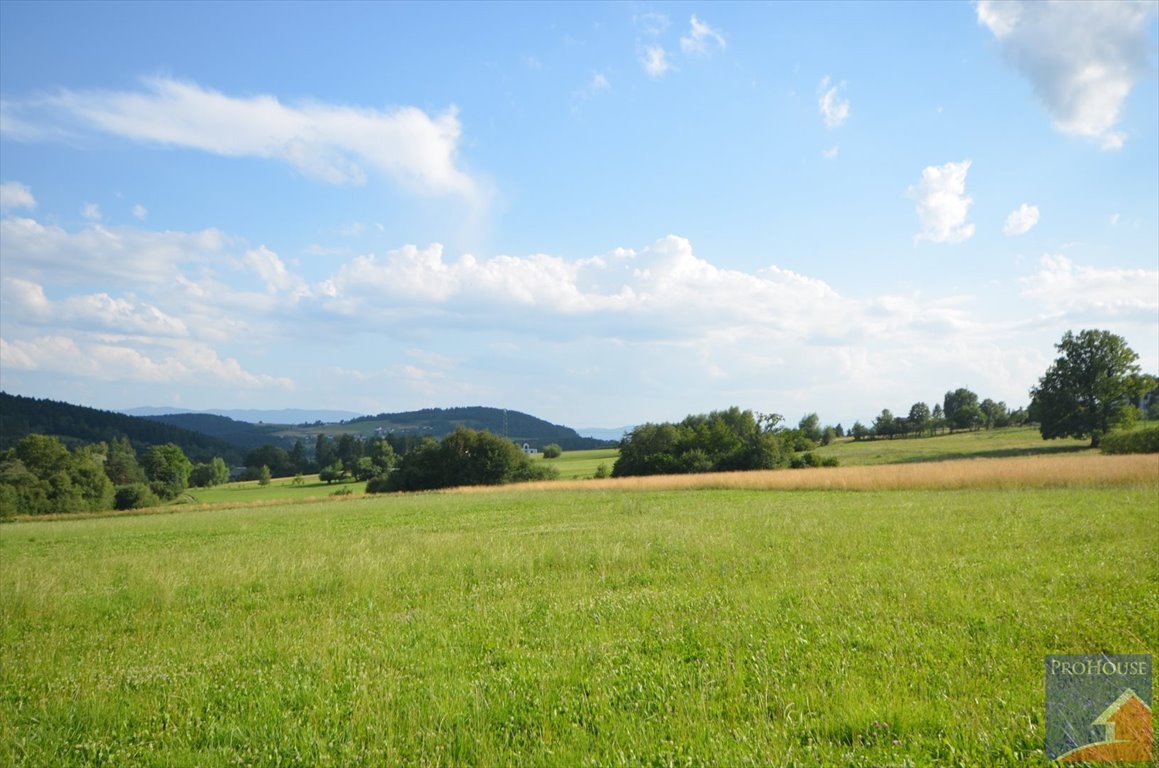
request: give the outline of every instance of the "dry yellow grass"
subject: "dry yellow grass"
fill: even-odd
[[[760,490],[912,490],[927,489],[1084,487],[1148,482],[1159,483],[1159,454],[1113,456],[1080,454],[1057,456],[1039,456],[883,465],[640,477],[554,481],[520,484],[518,488],[566,490],[669,490],[718,488]],[[497,487],[474,487],[456,490],[468,492],[493,490]]]

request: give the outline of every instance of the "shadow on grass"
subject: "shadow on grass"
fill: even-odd
[[[1087,446],[1065,445],[1061,446],[1021,447],[965,452],[951,452],[909,457],[890,463],[921,463],[980,458],[1004,458],[1043,455],[1059,455],[1084,452],[1094,450]]]

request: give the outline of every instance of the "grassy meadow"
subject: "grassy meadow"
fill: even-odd
[[[0,765],[592,765],[980,766],[1043,765],[1043,655],[1054,652],[1159,652],[1159,457],[1036,457],[952,463],[982,474],[954,489],[933,489],[895,474],[878,490],[769,490],[764,487],[659,487],[587,481],[480,493],[439,493],[189,508],[182,513],[13,523],[0,528]],[[865,478],[897,467],[838,467]],[[947,465],[912,464],[900,469],[926,473]],[[783,476],[818,477],[826,470],[800,470]]]
[[[1089,440],[1064,439],[1043,440],[1037,426],[1025,426],[1000,429],[945,433],[930,437],[868,440],[856,442],[850,439],[839,440],[817,450],[818,455],[835,458],[844,466],[946,461],[973,458],[1006,458],[1028,456],[1056,456],[1073,453],[1098,453],[1089,447]]]

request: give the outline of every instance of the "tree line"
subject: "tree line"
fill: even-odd
[[[1090,438],[1093,447],[1112,434],[1115,451],[1155,450],[1159,443],[1159,431],[1119,438],[1111,433],[1129,427],[1139,416],[1159,418],[1159,378],[1140,373],[1136,354],[1121,337],[1105,331],[1067,332],[1056,348],[1061,353],[1031,390],[1030,408],[1010,411],[1004,403],[980,399],[966,387],[950,391],[932,408],[916,402],[903,418],[884,409],[869,428],[856,422],[849,433],[855,440],[933,435],[943,431],[972,430],[1038,422],[1043,438]],[[126,435],[70,448],[57,437],[31,433],[0,454],[0,515],[82,512],[147,507],[178,497],[189,487],[213,486],[230,480],[230,468],[220,455],[194,464],[179,445],[169,442],[138,451]],[[323,482],[366,481],[368,492],[411,491],[463,485],[495,484],[552,478],[557,474],[553,466],[532,462],[512,441],[490,432],[460,427],[439,440],[406,433],[361,439],[351,434],[316,436],[311,451],[300,438],[289,451],[277,445],[264,445],[245,454],[246,476],[260,480],[317,472]],[[733,408],[687,417],[679,423],[649,423],[633,428],[624,438],[611,475],[622,476],[805,467],[837,462],[814,453],[814,449],[846,434],[840,425],[822,428],[817,413],[807,414],[794,429],[782,425],[783,416]]]
[[[887,439],[932,436],[948,432],[1001,428],[1026,424],[1031,417],[1025,407],[1012,410],[1003,402],[986,398],[980,402],[977,394],[967,388],[962,387],[945,393],[942,403],[935,403],[932,409],[926,402],[915,402],[905,416],[895,415],[888,408],[883,410],[869,426],[856,421],[848,435],[857,441],[883,438]]]
[[[789,429],[780,425],[784,418],[779,414],[760,414],[734,406],[724,410],[689,416],[678,423],[650,423],[634,427],[620,442],[620,454],[612,469],[612,477],[768,469],[836,464],[834,459],[823,460],[811,451],[818,446],[806,428]]]
[[[192,463],[178,445],[171,443],[151,447],[140,456],[126,437],[68,449],[59,438],[34,433],[27,435],[0,456],[0,513],[6,516],[99,511],[148,507],[178,497],[190,484],[213,485],[229,480],[229,468],[219,456],[199,464]]]

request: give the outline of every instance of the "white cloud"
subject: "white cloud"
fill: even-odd
[[[832,128],[841,126],[848,118],[850,114],[850,105],[848,100],[838,96],[838,91],[846,86],[844,82],[836,85],[831,85],[830,78],[826,75],[821,81],[818,87],[818,107],[826,126]]]
[[[660,46],[646,46],[642,60],[642,65],[646,73],[650,76],[654,78],[660,77],[671,69],[671,65],[667,59],[667,56],[664,48]]]
[[[233,97],[193,83],[165,78],[150,78],[139,91],[63,91],[30,102],[5,104],[5,133],[21,140],[58,138],[55,129],[60,122],[72,122],[86,130],[98,130],[135,141],[192,148],[223,156],[272,158],[285,162],[309,177],[336,184],[362,184],[371,170],[422,194],[455,195],[474,200],[481,194],[477,182],[458,167],[456,158],[462,129],[455,108],[433,117],[415,106],[381,110],[311,102],[288,106],[272,96]]]
[[[827,284],[774,266],[753,274],[720,268],[696,256],[687,239],[669,235],[641,251],[618,250],[606,255],[572,261],[543,254],[524,257],[501,256],[481,261],[469,255],[448,262],[439,243],[422,249],[410,245],[381,257],[362,255],[344,265],[315,291],[332,312],[361,318],[381,317],[389,321],[413,307],[426,313],[431,322],[454,322],[455,317],[506,327],[522,326],[525,309],[569,318],[569,332],[586,332],[596,324],[614,334],[643,332],[650,336],[677,336],[713,324],[779,327],[796,324],[812,314],[806,310],[838,297]],[[827,327],[834,314],[822,315],[818,321]]]
[[[1112,227],[1117,227],[1120,222],[1121,216],[1119,212],[1114,212],[1109,218],[1110,223]]]
[[[836,159],[839,153],[839,147],[835,145],[828,149],[822,151],[822,156],[826,159]]]
[[[0,339],[0,360],[6,369],[43,372],[84,379],[113,382],[142,382],[154,384],[184,384],[205,385],[207,381],[237,387],[261,389],[291,389],[293,384],[290,379],[249,372],[234,358],[222,358],[208,345],[184,341],[178,346],[141,346],[130,340],[100,340],[76,339],[61,335],[49,335],[20,340]]]
[[[26,208],[31,209],[36,207],[36,200],[27,186],[18,182],[5,182],[0,185],[0,211],[4,211],[17,208]]]
[[[1037,301],[1050,313],[1069,315],[1096,313],[1102,317],[1136,313],[1153,326],[1156,315],[1159,311],[1159,270],[1112,268],[1107,269],[1077,265],[1065,256],[1048,254],[1041,257],[1039,272],[1021,280],[1023,296]]]
[[[924,169],[920,183],[908,187],[907,196],[916,202],[916,210],[922,225],[922,231],[915,236],[915,240],[925,240],[937,243],[961,243],[973,236],[976,225],[966,222],[973,199],[965,194],[966,177],[971,164],[969,160],[958,162],[949,162],[941,166],[929,166]]]
[[[1119,149],[1127,136],[1116,128],[1125,100],[1135,85],[1147,76],[1151,51],[1148,22],[1159,6],[1152,2],[997,2],[982,0],[976,5],[977,20],[994,34],[1005,56],[1027,78],[1053,118],[1055,127],[1063,133],[1097,139],[1104,149]]]
[[[174,232],[153,232],[132,228],[107,228],[96,223],[74,233],[53,225],[46,226],[30,218],[0,218],[0,249],[4,252],[5,275],[30,277],[50,273],[60,282],[78,282],[88,279],[110,279],[133,285],[173,282],[179,272],[178,265],[201,262],[222,253],[227,241],[218,230],[209,229],[194,233]]]
[[[136,204],[131,211],[133,216],[143,222],[148,216],[148,210],[141,204]]]
[[[304,281],[297,276],[290,273],[281,259],[276,253],[263,246],[246,252],[243,260],[245,264],[257,274],[265,284],[267,292],[274,293],[281,291],[297,291],[301,296],[308,292]]]
[[[115,333],[180,338],[189,337],[189,330],[184,322],[148,303],[139,301],[135,297],[115,298],[104,292],[93,294],[71,296],[60,301],[50,301],[39,284],[18,278],[4,277],[0,284],[0,301],[8,318],[26,325],[50,325],[56,328],[68,328],[89,331],[106,331]]]
[[[1015,236],[1025,234],[1038,223],[1040,214],[1037,206],[1024,203],[1009,214],[1003,229],[1003,234],[1007,236]]]
[[[81,214],[84,218],[94,222],[101,221],[102,215],[99,205],[92,203],[86,203],[81,210]]]
[[[681,50],[687,55],[706,55],[709,50],[709,42],[713,43],[722,50],[726,47],[726,41],[722,34],[692,14],[690,21],[690,31],[688,35],[680,38]]]

